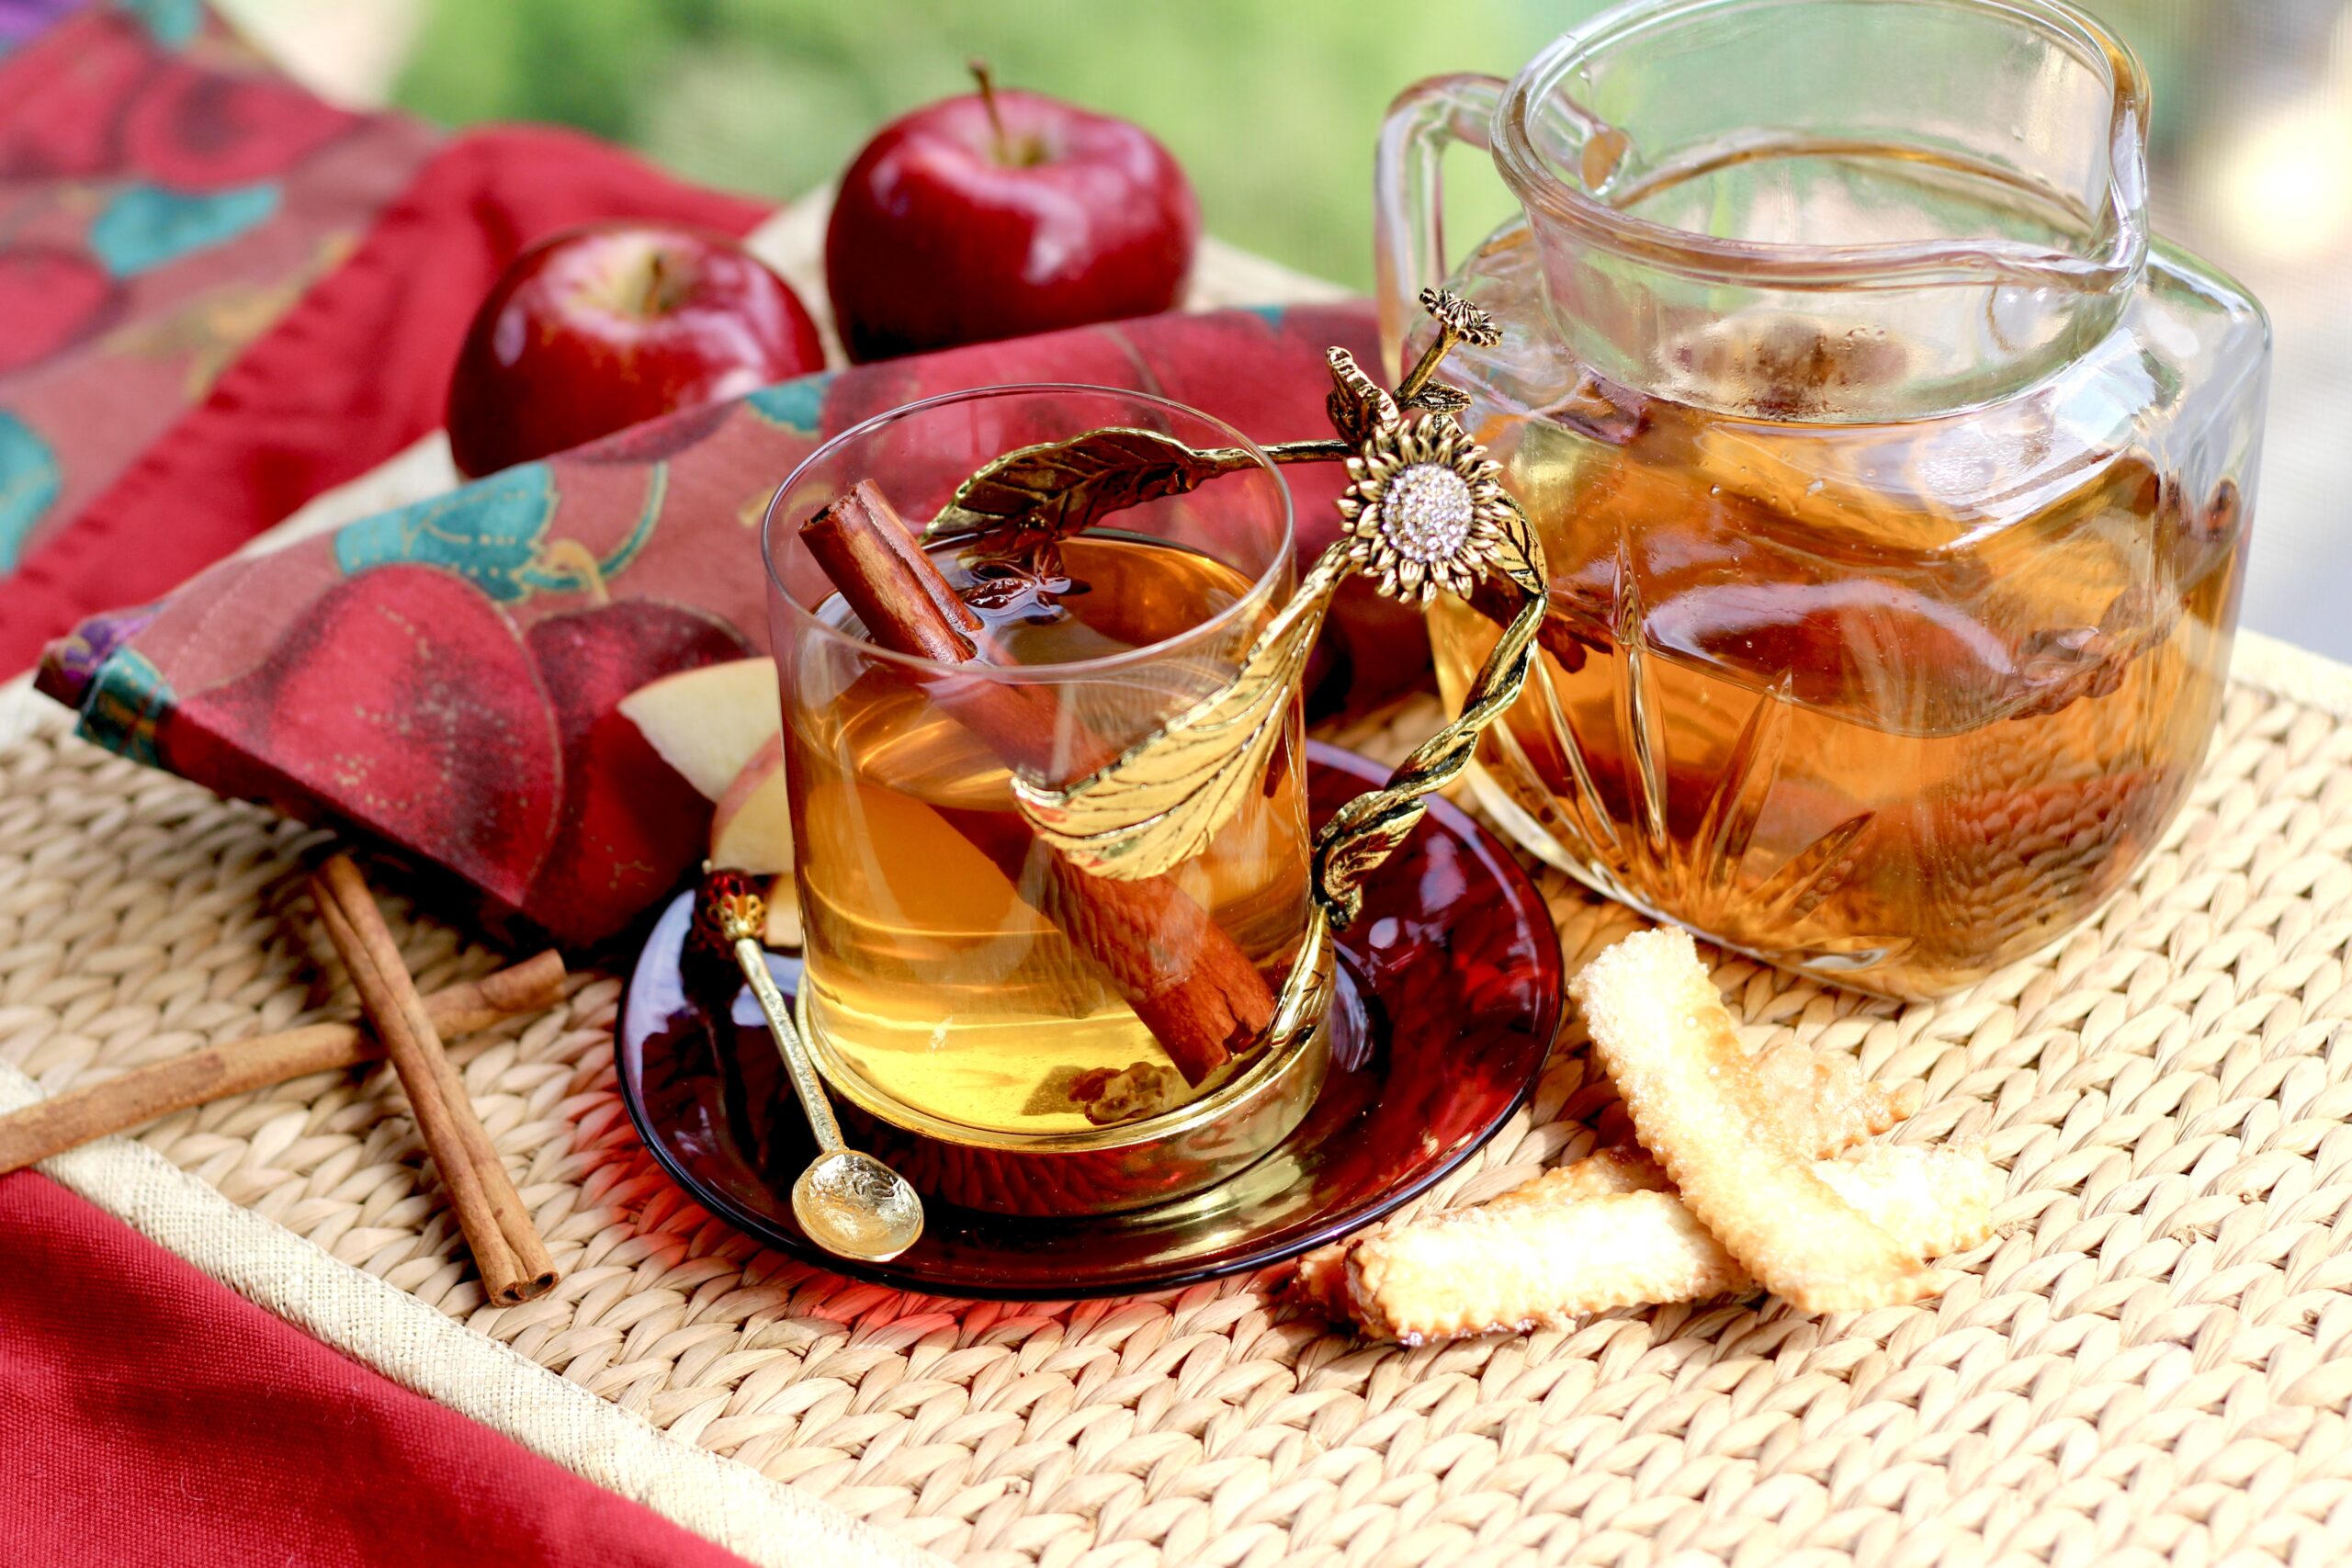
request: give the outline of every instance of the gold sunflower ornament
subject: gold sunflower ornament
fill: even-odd
[[[1499,483],[1500,469],[1449,414],[1428,414],[1371,434],[1346,467],[1353,482],[1339,500],[1350,558],[1375,578],[1379,592],[1400,601],[1428,603],[1442,589],[1465,597],[1498,562],[1512,516],[1511,504]]]

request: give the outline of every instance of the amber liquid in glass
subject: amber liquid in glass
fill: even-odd
[[[1589,378],[1560,404],[1523,412],[1504,479],[1538,527],[1555,598],[1533,681],[1480,751],[1486,799],[1567,869],[1603,892],[1779,960],[1896,997],[1939,994],[2041,947],[2113,893],[2193,775],[2220,695],[2240,508],[2234,487],[2192,498],[2136,454],[2066,447],[2063,428],[2030,453],[1994,450],[1970,415],[1872,425],[1735,417],[1650,398]],[[1454,705],[1497,639],[1498,608],[1440,600],[1431,622],[1442,684]],[[1836,357],[1792,353],[1789,374],[1838,373]]]
[[[1016,813],[1006,764],[897,669],[878,664],[863,670],[837,702],[787,718],[797,728],[787,747],[808,959],[804,998],[823,1053],[892,1099],[968,1127],[1023,1133],[1074,1131],[1098,1124],[1081,1096],[1107,1075],[1143,1066],[1177,1104],[1191,1096],[1163,1050],[1087,952],[1050,919],[1056,868]],[[1249,594],[1250,583],[1228,566],[1166,542],[1099,531],[1063,546],[1069,588],[1039,590],[1011,579],[978,583],[967,565],[946,552],[933,557],[981,615],[997,647],[1021,665],[1069,663],[1148,647],[1196,626]],[[1201,854],[1168,874],[1278,987],[1305,927],[1306,888],[1303,728],[1296,703],[1265,780]],[[1230,673],[1231,666],[1148,654],[1056,691],[1066,716],[1125,745]],[[819,607],[820,619],[855,629],[837,598]]]

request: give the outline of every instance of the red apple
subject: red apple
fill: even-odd
[[[781,736],[773,737],[748,760],[715,806],[711,819],[708,859],[713,866],[770,876],[791,871],[794,862],[794,848]]]
[[[548,455],[673,412],[729,399],[823,367],[822,344],[809,316],[786,283],[737,243],[718,234],[679,226],[610,221],[566,231],[533,244],[510,265],[472,321],[452,377],[447,414],[453,456],[460,471],[474,477]]]
[[[1025,92],[994,92],[982,72],[982,92],[921,107],[885,128],[860,153],[842,180],[826,236],[828,284],[840,334],[852,359],[861,361],[1162,311],[1176,302],[1191,266],[1199,228],[1198,203],[1179,165],[1159,141],[1132,124]]]

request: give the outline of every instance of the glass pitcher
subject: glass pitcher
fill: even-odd
[[[2216,722],[2236,615],[2269,348],[2261,308],[2227,276],[2147,234],[2143,182],[2146,85],[2130,51],[2094,20],[2052,0],[1640,0],[1558,39],[1513,79],[1438,77],[1406,91],[1383,128],[1376,178],[1384,345],[1396,356],[1419,289],[1441,279],[1438,159],[1450,141],[1485,147],[1525,213],[1485,240],[1447,280],[1503,326],[1499,346],[1457,350],[1451,375],[1472,401],[1461,418],[1505,468],[1546,549],[1555,605],[1529,690],[1480,750],[1481,800],[1532,849],[1602,893],[1765,961],[1906,998],[1951,991],[2044,945],[2097,911],[2159,839],[2188,790]],[[1510,606],[1442,601],[1430,615],[1442,686],[1457,705]]]

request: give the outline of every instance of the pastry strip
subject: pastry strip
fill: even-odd
[[[1597,1058],[1616,1087],[1641,1143],[1667,1171],[1690,1212],[1762,1286],[1809,1314],[1896,1304],[1928,1293],[1931,1280],[1921,1261],[1822,1179],[1775,1106],[1687,931],[1650,931],[1627,937],[1592,961],[1569,987],[1586,1013]]]
[[[1540,1181],[1486,1206],[1436,1216],[1361,1241],[1344,1262],[1349,1308],[1365,1333],[1410,1342],[1564,1325],[1584,1314],[1613,1307],[1685,1301],[1754,1289],[1756,1281],[1674,1193],[1655,1190],[1571,1195],[1578,1182],[1552,1183],[1548,1196],[1522,1197]],[[1971,1247],[1992,1235],[1992,1208],[2002,1191],[2003,1175],[1979,1154],[1945,1147],[1873,1145],[1845,1160],[1815,1162],[1812,1173],[1915,1260]],[[1546,1175],[1567,1178],[1577,1166]]]

